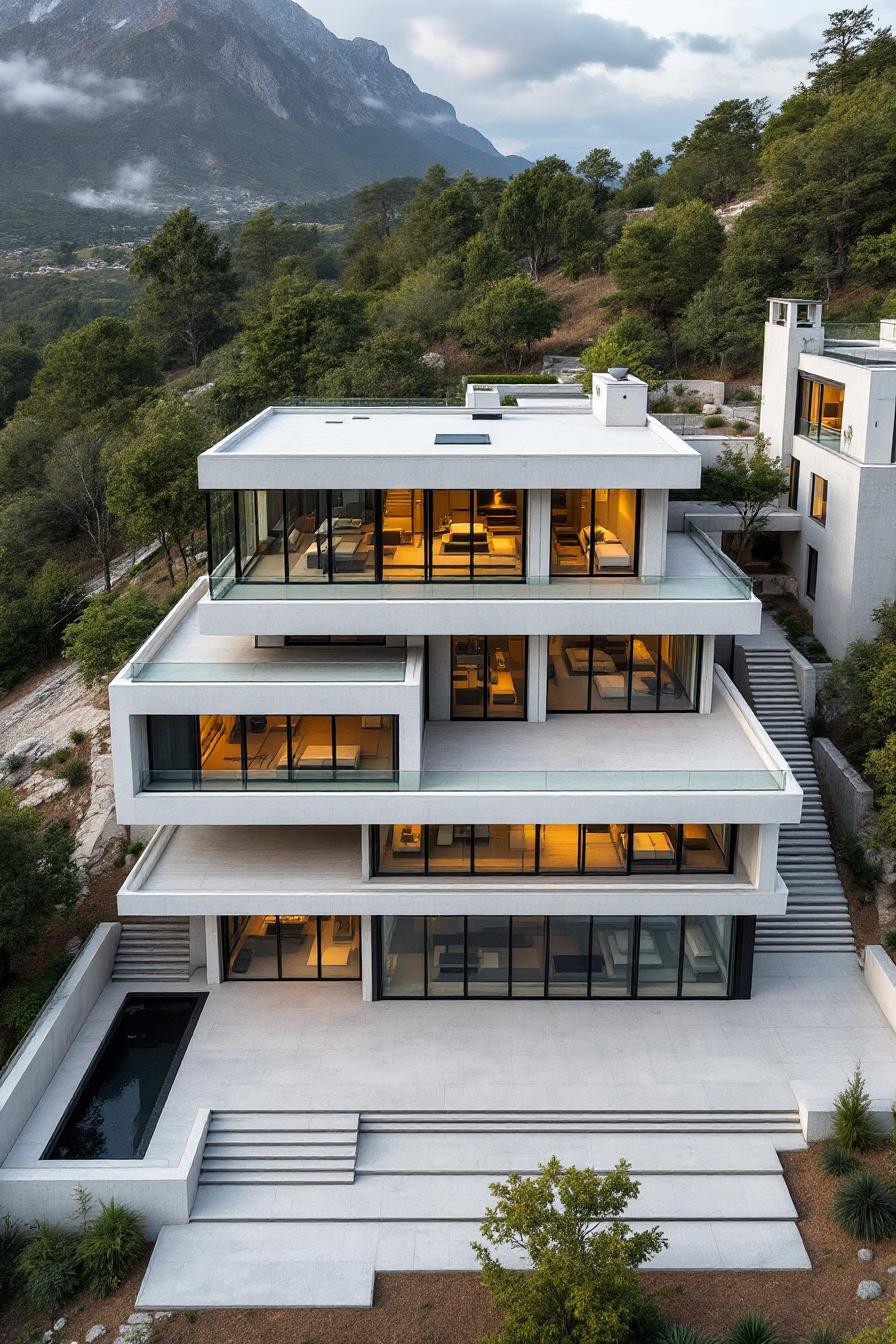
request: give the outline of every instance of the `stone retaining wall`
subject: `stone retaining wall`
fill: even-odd
[[[818,737],[813,739],[812,746],[816,769],[825,786],[828,797],[838,822],[846,832],[854,836],[860,833],[863,821],[873,812],[874,798],[873,790],[828,738]]]

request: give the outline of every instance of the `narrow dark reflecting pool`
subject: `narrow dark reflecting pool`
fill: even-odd
[[[52,1160],[142,1159],[207,996],[203,994],[128,994],[67,1113],[42,1158]]]

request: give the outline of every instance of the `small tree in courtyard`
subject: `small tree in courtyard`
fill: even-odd
[[[735,560],[739,559],[747,547],[766,527],[768,511],[788,487],[788,473],[779,459],[770,457],[768,437],[758,432],[751,452],[746,445],[724,445],[715,465],[704,470],[701,484],[703,496],[720,505],[732,507],[740,516],[741,522],[732,547]]]
[[[525,1179],[515,1173],[489,1187],[497,1202],[488,1208],[481,1225],[482,1242],[474,1243],[482,1278],[504,1320],[499,1330],[488,1337],[490,1344],[621,1344],[630,1339],[635,1318],[643,1311],[644,1294],[635,1271],[668,1244],[656,1226],[636,1233],[620,1218],[641,1187],[630,1175],[630,1165],[622,1160],[606,1176],[589,1169],[564,1168],[555,1156],[540,1167],[540,1176]],[[529,1259],[532,1271],[505,1268],[494,1254],[499,1247],[508,1247]]]

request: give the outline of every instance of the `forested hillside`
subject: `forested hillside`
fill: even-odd
[[[766,297],[794,292],[828,298],[830,312],[857,320],[896,312],[896,40],[866,9],[832,14],[804,83],[773,115],[765,102],[730,98],[711,109],[662,161],[647,148],[624,168],[607,148],[596,147],[575,167],[549,157],[505,180],[431,167],[421,180],[398,178],[370,184],[354,195],[343,245],[336,250],[305,213],[285,206],[261,210],[240,226],[213,228],[185,207],[171,214],[151,240],[133,248],[128,281],[137,300],[93,311],[60,301],[34,323],[20,310],[0,328],[0,486],[0,687],[6,687],[55,650],[80,606],[80,574],[108,571],[109,557],[129,544],[159,543],[173,588],[202,536],[203,512],[196,485],[195,458],[213,439],[273,400],[294,397],[417,397],[454,395],[461,373],[537,368],[539,347],[564,321],[565,294],[575,285],[574,326],[587,369],[623,363],[652,381],[669,374],[756,375]],[[159,612],[134,597],[94,605],[91,623],[119,622],[116,649],[135,643]],[[736,201],[753,201],[727,227],[719,212]],[[334,201],[329,219],[338,221],[346,206]]]

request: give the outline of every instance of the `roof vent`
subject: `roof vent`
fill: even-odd
[[[477,411],[489,409],[499,411],[501,406],[501,400],[500,391],[496,383],[468,383],[465,392],[465,408]]]
[[[624,381],[627,377],[629,373],[629,368],[622,366],[612,366],[607,370],[610,375],[618,381]]]

